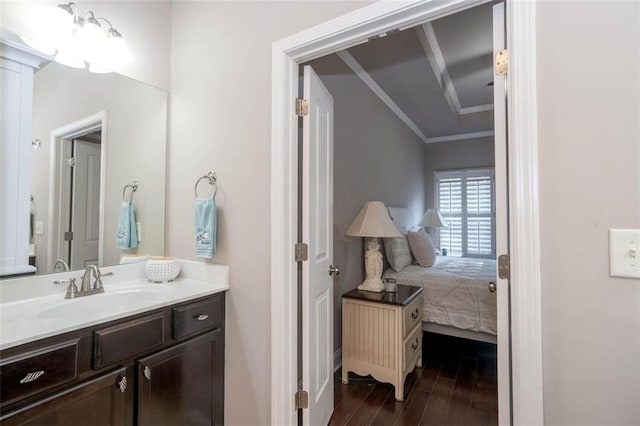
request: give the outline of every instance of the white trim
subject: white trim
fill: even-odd
[[[484,131],[468,133],[454,135],[444,136],[440,137],[428,138],[427,143],[436,143],[453,141],[479,138],[490,137],[494,136],[494,130]]]
[[[102,267],[104,258],[104,219],[106,191],[107,127],[107,111],[103,111],[55,129],[50,132],[49,191],[49,200],[48,221],[51,231],[47,243],[47,271],[53,271],[54,264],[57,256],[54,256],[54,246],[58,245],[55,254],[59,254],[61,237],[64,231],[60,218],[61,179],[60,166],[63,153],[61,144],[62,140],[69,140],[99,129],[101,130],[101,151],[100,192],[99,245],[98,264]]]
[[[508,85],[509,101],[507,106],[509,159],[509,171],[510,216],[511,294],[512,335],[511,341],[512,355],[512,400],[513,414],[512,419],[514,424],[543,424],[543,378],[540,255],[540,230],[539,226],[537,112],[536,3],[527,1],[515,1],[507,3],[507,46],[509,50],[509,62]]]
[[[271,424],[298,424],[293,395],[297,388],[297,270],[293,255],[297,234],[297,157],[298,131],[293,102],[298,90],[298,64],[341,50],[365,41],[370,37],[398,28],[406,28],[484,3],[484,0],[445,0],[437,2],[420,0],[411,2],[378,2],[274,43],[272,51],[272,133],[271,180]],[[535,2],[509,2],[507,21],[513,24],[508,28],[509,46],[511,50],[511,74],[517,73],[509,84],[511,98],[508,113],[510,128],[510,193],[519,195],[511,199],[511,225],[512,275],[518,287],[512,299],[514,318],[512,331],[514,396],[513,407],[515,424],[543,424],[539,252],[538,201],[537,192],[537,133],[535,83]]]
[[[364,69],[348,51],[345,50],[335,53],[362,81],[375,95],[379,97],[382,102],[417,136],[426,143],[428,143],[428,139],[420,129],[388,95]]]
[[[422,46],[424,52],[431,66],[437,81],[441,88],[444,96],[453,112],[459,115],[471,114],[481,112],[494,110],[493,104],[485,104],[466,107],[462,107],[453,82],[448,73],[447,66],[434,30],[430,21],[421,25],[419,30],[417,30],[418,38]]]

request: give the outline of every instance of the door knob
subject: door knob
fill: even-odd
[[[332,276],[335,274],[336,276],[340,275],[340,271],[339,268],[332,265],[330,265],[329,270],[329,275]]]
[[[495,283],[494,282],[490,282],[488,285],[488,288],[491,293],[495,293],[497,289],[497,287]]]

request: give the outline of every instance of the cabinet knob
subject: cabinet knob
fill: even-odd
[[[414,320],[418,318],[419,313],[419,309],[420,308],[416,307],[415,311],[411,313],[412,320],[413,318]]]
[[[117,386],[122,394],[123,393],[126,391],[126,390],[128,382],[127,381],[126,376],[118,376],[119,378],[117,381]]]
[[[411,346],[413,350],[416,350],[418,348],[419,344],[419,338],[416,337],[415,341]]]
[[[193,317],[193,318],[199,321],[203,321],[209,318],[210,317],[206,314],[198,314]]]
[[[147,380],[150,380],[151,378],[151,369],[147,366],[145,366],[143,370],[143,374]]]

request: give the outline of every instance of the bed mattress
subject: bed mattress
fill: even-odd
[[[438,256],[434,266],[427,268],[411,264],[398,273],[390,269],[385,272],[384,277],[396,278],[398,283],[424,287],[424,314],[423,321],[452,326],[457,328],[497,335],[497,321],[496,294],[488,291],[488,283],[496,280],[496,260],[488,259],[445,257]]]

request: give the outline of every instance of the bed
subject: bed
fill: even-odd
[[[424,287],[423,330],[492,343],[496,343],[497,325],[497,315],[496,294],[489,291],[488,284],[496,281],[496,264],[494,259],[464,258],[438,256],[436,262],[432,267],[426,268],[416,265],[410,265],[398,272],[388,268],[384,274],[384,278],[395,278],[398,283]],[[410,211],[402,208],[390,208],[391,215],[398,228],[410,229],[411,221]]]

